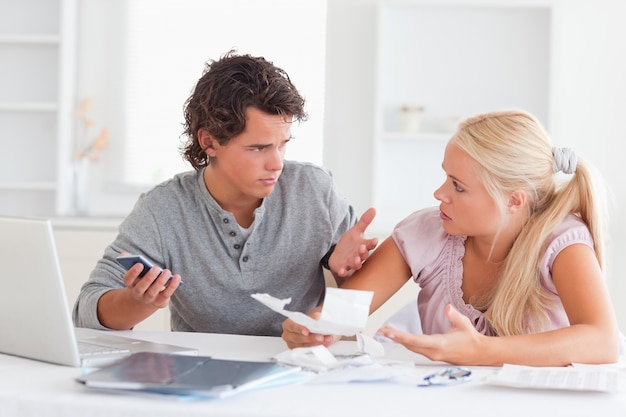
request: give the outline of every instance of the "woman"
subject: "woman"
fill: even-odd
[[[552,147],[546,134],[533,116],[521,111],[498,111],[472,117],[463,122],[446,147],[442,166],[446,174],[446,181],[434,194],[440,206],[414,212],[396,226],[391,237],[384,241],[365,264],[341,287],[375,291],[370,311],[375,311],[411,277],[421,286],[417,305],[424,335],[415,335],[384,326],[380,334],[432,359],[467,365],[499,365],[510,363],[540,366],[556,366],[574,363],[607,363],[617,361],[619,353],[617,324],[604,279],[604,201],[592,179],[591,167],[568,149]],[[287,319],[283,324],[283,337],[290,347],[332,343],[333,337],[310,334],[307,329]]]

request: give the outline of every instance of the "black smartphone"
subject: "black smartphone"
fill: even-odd
[[[144,267],[139,276],[141,278],[154,266],[141,255],[128,255],[126,256],[120,256],[116,258],[117,262],[124,266],[128,270],[137,263],[141,263]]]
[[[141,263],[143,266],[143,270],[139,273],[139,278],[143,277],[153,266],[150,262],[140,255],[128,255],[124,256],[118,256],[115,260],[128,270],[137,263]],[[182,280],[179,284],[183,284]],[[169,279],[173,278],[171,275]]]

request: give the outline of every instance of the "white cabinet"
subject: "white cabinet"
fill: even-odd
[[[534,3],[529,7],[518,1],[505,2],[457,1],[442,2],[414,0],[410,1],[383,1],[378,4],[375,110],[375,131],[373,149],[374,167],[373,204],[378,210],[379,229],[390,230],[396,222],[418,208],[437,205],[432,193],[444,180],[441,162],[446,142],[453,134],[458,120],[476,113],[505,108],[522,108],[534,114],[549,128],[551,10],[548,3]],[[423,108],[418,119],[405,121],[406,108]]]
[[[60,211],[67,198],[67,192],[61,180],[67,173],[71,150],[73,109],[74,59],[74,14],[76,9],[75,0],[0,0],[0,90],[0,146],[2,153],[0,168],[0,215],[40,215],[49,216]]]

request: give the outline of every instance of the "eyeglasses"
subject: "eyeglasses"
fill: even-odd
[[[431,386],[452,385],[462,383],[468,381],[471,376],[471,371],[468,369],[460,367],[452,367],[443,369],[428,375],[423,378],[423,382],[418,384],[418,386]]]

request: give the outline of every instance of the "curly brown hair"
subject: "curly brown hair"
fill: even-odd
[[[221,144],[225,144],[244,130],[246,123],[245,112],[248,107],[252,106],[266,113],[276,115],[290,115],[294,121],[303,122],[309,117],[304,109],[305,101],[292,83],[287,73],[262,57],[255,57],[248,55],[239,55],[232,49],[217,61],[213,60],[206,64],[204,72],[184,106],[184,133],[187,137],[187,141],[181,148],[182,155],[192,165],[195,170],[199,170],[209,164],[209,158],[198,142],[198,129],[206,129],[213,138]]]

